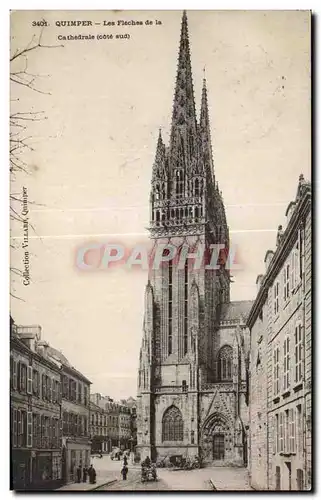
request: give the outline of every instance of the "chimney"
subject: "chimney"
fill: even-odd
[[[41,336],[41,326],[37,325],[32,325],[30,326],[16,326],[16,334],[19,339],[30,349],[34,352],[36,351],[36,345],[39,340],[40,340]]]
[[[49,345],[48,342],[44,341],[39,341],[37,344],[37,352],[45,358],[49,357],[48,356],[48,349]]]

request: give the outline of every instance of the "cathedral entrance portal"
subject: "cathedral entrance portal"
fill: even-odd
[[[210,415],[203,426],[201,438],[201,452],[203,457],[206,462],[211,462],[215,461],[219,465],[224,465],[226,462],[233,461],[234,444],[233,437],[229,420],[224,416],[218,413]]]
[[[213,460],[224,460],[225,452],[224,434],[214,434],[213,439]]]

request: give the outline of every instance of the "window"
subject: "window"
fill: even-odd
[[[67,436],[68,434],[69,436],[69,416],[67,412],[63,412],[63,434]]]
[[[172,265],[172,259],[168,264],[168,323],[168,355],[172,354],[172,276],[173,272]]]
[[[82,401],[82,385],[79,381],[78,384],[78,403],[80,403],[81,405]]]
[[[279,416],[279,452],[284,452],[284,414],[282,411]]]
[[[283,271],[283,297],[285,301],[289,298],[290,284],[290,264],[286,264],[286,265]]]
[[[296,445],[295,424],[294,411],[292,407],[289,411],[289,452],[291,453],[295,453],[296,449]]]
[[[46,399],[47,397],[47,388],[46,381],[46,377],[43,373],[42,378],[42,399]]]
[[[274,453],[278,453],[279,451],[279,416],[277,413],[275,416],[275,430],[274,449]]]
[[[27,412],[22,410],[18,410],[17,413],[17,432],[18,436],[17,441],[17,446],[22,447],[26,446],[27,426]]]
[[[57,402],[57,396],[56,385],[56,381],[54,380],[52,380],[52,402],[55,403]]]
[[[35,413],[32,417],[33,426],[32,435],[32,446],[36,448],[40,448],[41,446],[41,428],[40,415]]]
[[[280,351],[279,347],[274,348],[273,361],[273,386],[274,396],[278,395],[280,391],[280,364],[279,366],[280,358]]]
[[[289,389],[290,385],[290,338],[288,335],[284,341],[283,350],[284,357],[283,366],[283,390],[285,390]]]
[[[19,390],[22,392],[26,392],[27,388],[27,366],[23,363],[20,362],[19,365]]]
[[[295,329],[295,382],[298,383],[302,380],[303,376],[303,328],[301,324],[298,324]]]
[[[50,377],[48,376],[46,376],[47,395],[47,400],[51,402],[52,400],[52,382]]]
[[[284,451],[287,453],[289,453],[290,446],[289,445],[290,440],[289,437],[289,410],[286,410],[284,414]]]
[[[53,455],[52,460],[52,478],[53,480],[57,480],[61,479],[61,460],[60,456],[57,456]]]
[[[88,402],[88,391],[87,386],[84,386],[84,405],[87,406]]]
[[[12,374],[11,378],[12,384],[12,389],[16,390],[18,385],[18,363],[13,358],[12,361]]]
[[[300,280],[300,265],[299,242],[297,242],[297,243],[291,254],[291,281],[290,279],[291,290],[294,290],[298,284]]]
[[[233,350],[231,346],[226,345],[221,348],[218,355],[218,376],[219,380],[224,381],[228,381],[232,380],[232,366]]]
[[[181,413],[179,409],[175,406],[171,406],[164,414],[162,424],[162,441],[183,441],[183,421]]]
[[[33,371],[32,366],[28,366],[27,369],[27,392],[28,394],[32,394],[33,384]]]
[[[12,444],[15,448],[17,445],[17,429],[18,413],[16,409],[15,408],[12,412]]]
[[[196,177],[194,185],[194,193],[195,197],[199,197],[200,195],[200,190],[199,181]]]
[[[62,396],[64,398],[69,399],[69,382],[68,377],[64,376],[63,375],[63,379]]]
[[[303,450],[303,431],[302,412],[302,407],[301,405],[297,405],[296,410],[296,418],[297,438],[297,451],[300,455],[301,454]]]
[[[188,259],[186,259],[186,261],[184,271],[184,324],[184,337],[183,342],[184,340],[183,349],[183,354],[186,355],[188,350]]]
[[[32,416],[32,412],[27,412],[27,447],[32,447],[32,433],[33,427]]]
[[[177,198],[181,198],[183,195],[184,182],[183,177],[183,173],[181,170],[177,170],[176,173],[176,194]]]
[[[37,370],[33,370],[33,381],[32,385],[33,395],[39,397],[40,391],[40,376],[38,371]]]
[[[274,286],[274,314],[277,315],[279,311],[279,282],[276,282]]]

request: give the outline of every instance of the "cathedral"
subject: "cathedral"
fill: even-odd
[[[215,174],[212,152],[206,81],[203,81],[200,116],[198,121],[195,108],[187,18],[185,11],[182,19],[177,72],[169,146],[165,145],[159,132],[151,182],[149,231],[154,250],[161,244],[173,244],[180,254],[184,246],[190,249],[182,267],[175,258],[150,271],[145,293],[145,307],[142,344],[140,351],[138,382],[137,450],[143,460],[147,456],[155,460],[167,457],[190,457],[201,456],[206,463],[225,466],[247,466],[249,417],[248,394],[249,333],[246,327],[246,319],[252,305],[251,301],[230,302],[231,275],[222,258],[216,270],[205,264],[197,268],[193,264],[192,252],[199,245],[205,249],[204,262],[212,245],[221,244],[227,252],[229,248],[229,233],[222,196]]]

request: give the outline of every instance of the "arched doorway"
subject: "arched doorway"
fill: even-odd
[[[214,413],[208,417],[204,424],[201,437],[201,444],[202,454],[205,461],[223,463],[232,459],[234,446],[233,438],[233,434],[229,420],[224,416],[218,413]]]

